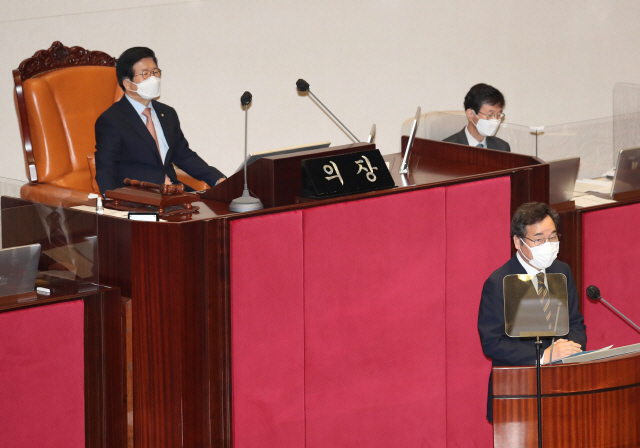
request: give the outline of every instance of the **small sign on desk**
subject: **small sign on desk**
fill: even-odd
[[[395,187],[395,183],[383,158],[378,149],[366,151],[308,159],[302,161],[302,197],[319,198],[324,198],[384,189]]]

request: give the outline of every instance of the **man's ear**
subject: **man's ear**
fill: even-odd
[[[513,239],[514,245],[516,249],[516,250],[520,250],[522,242],[521,242],[520,238],[515,235],[514,234]]]
[[[125,88],[125,91],[134,91],[136,90],[132,90],[132,88],[134,84],[132,81],[127,78],[126,77],[123,81],[123,84]]]
[[[470,108],[466,110],[465,113],[469,121],[473,123],[474,122],[475,114],[473,110],[473,109]]]

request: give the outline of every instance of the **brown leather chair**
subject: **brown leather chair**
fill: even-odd
[[[87,50],[81,47],[65,47],[59,42],[54,42],[49,49],[37,51],[31,58],[25,59],[13,73],[15,86],[15,102],[23,144],[26,172],[29,183],[22,186],[21,193],[23,198],[41,202],[58,203],[87,198],[88,193],[98,192],[95,176],[95,162],[93,158],[95,147],[94,125],[100,114],[124,94],[117,82],[115,71],[116,59],[103,52]],[[198,190],[206,189],[206,184],[192,178],[180,171],[178,175],[180,180]]]

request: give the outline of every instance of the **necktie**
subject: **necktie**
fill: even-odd
[[[483,148],[484,148],[484,145],[482,143],[478,143],[480,144],[476,145],[476,147]]]
[[[549,323],[548,325],[550,330],[552,329],[552,325],[550,321],[551,313],[549,309],[550,299],[547,288],[544,282],[544,277],[545,279],[544,273],[541,272],[537,274],[538,286],[538,295],[541,297],[540,300],[541,305],[543,305],[543,314],[545,314],[546,319]]]
[[[146,122],[146,126],[150,133],[156,143],[157,148],[162,160],[162,155],[161,155],[157,136],[155,128],[153,121],[151,117],[151,108],[145,108],[142,114],[147,118]],[[169,185],[172,183],[165,173],[165,184]]]

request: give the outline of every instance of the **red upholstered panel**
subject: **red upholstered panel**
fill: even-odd
[[[588,339],[587,343],[589,350],[598,349],[609,345],[620,346],[640,342],[640,334],[602,303],[593,303],[585,294],[586,287],[592,284],[599,287],[603,298],[634,322],[640,325],[640,295],[638,291],[638,276],[640,272],[640,240],[636,237],[640,226],[640,203],[584,213],[582,218],[583,234],[583,283],[582,300]]]
[[[50,447],[55,448],[80,448],[85,446],[84,433],[84,313],[82,300],[8,312],[0,314],[0,446],[16,448]]]
[[[437,188],[309,209],[304,210],[305,370],[306,448],[347,447],[396,447],[445,446],[446,422],[445,418],[444,323],[445,264],[444,205],[444,189]]]
[[[506,176],[498,178],[446,187],[446,240],[447,246],[446,269],[446,333],[447,447],[489,447],[493,445],[492,426],[486,419],[487,387],[492,362],[483,355],[477,330],[478,310],[482,288],[485,281],[493,271],[504,264],[510,257],[510,179]]]
[[[304,365],[303,314],[302,211],[297,211],[232,221],[230,233],[231,255],[230,265],[231,283],[232,359],[234,443],[235,448],[254,447],[304,447]]]

